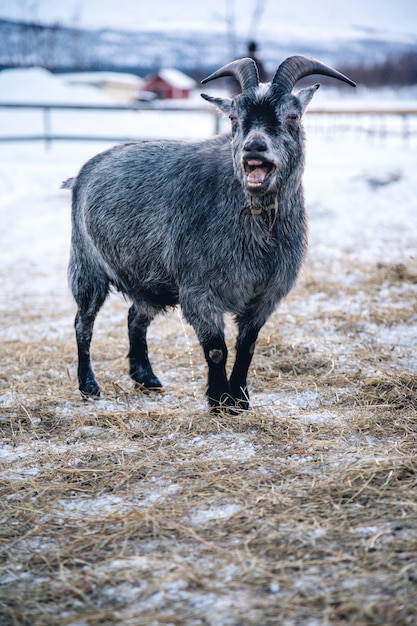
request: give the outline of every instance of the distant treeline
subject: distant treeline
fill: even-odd
[[[166,33],[155,46],[155,33],[106,30],[89,30],[73,27],[66,27],[60,24],[45,25],[32,21],[22,22],[0,19],[0,69],[40,66],[56,73],[63,72],[107,71],[132,73],[142,77],[155,72],[165,64],[183,71],[198,82],[229,59],[227,55],[227,48],[222,49],[220,41],[221,37],[217,37],[215,50],[207,46],[207,42],[197,41],[182,40],[174,33],[170,35]],[[385,86],[408,86],[417,84],[417,44],[404,50],[399,43],[384,45],[382,41],[377,51],[383,60],[364,63],[354,60],[350,65],[336,62],[335,66],[360,84],[372,87]],[[319,57],[320,51],[306,47],[305,55]],[[320,77],[320,82],[334,84],[333,80]],[[267,51],[267,42],[264,43],[264,56]],[[346,52],[352,59],[352,50]]]
[[[369,65],[357,65],[343,68],[342,71],[348,75],[359,84],[362,84],[370,87],[391,86],[396,87],[413,85],[417,85],[417,52],[410,52],[403,54],[390,57],[380,62]]]

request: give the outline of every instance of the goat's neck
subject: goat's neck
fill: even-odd
[[[253,197],[248,198],[248,205],[242,210],[242,214],[259,215],[273,211],[276,213],[278,211],[279,207],[278,195],[274,195],[269,203],[264,202],[260,203],[255,202]]]
[[[264,195],[258,196],[247,193],[245,193],[245,204],[242,213],[253,215],[261,215],[265,216],[271,212],[277,212],[281,203],[282,189],[280,188],[272,190]]]

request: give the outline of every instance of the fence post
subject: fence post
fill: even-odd
[[[403,140],[406,141],[408,140],[410,135],[409,126],[409,119],[407,114],[403,114],[402,117],[402,122],[403,130],[402,134],[403,136]]]
[[[50,107],[44,107],[43,112],[44,137],[45,143],[45,149],[47,150],[50,148],[51,140],[52,142],[51,135],[50,110]]]

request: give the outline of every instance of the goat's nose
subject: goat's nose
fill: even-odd
[[[266,152],[268,147],[265,141],[262,137],[254,137],[245,142],[244,146],[244,150],[251,153]]]

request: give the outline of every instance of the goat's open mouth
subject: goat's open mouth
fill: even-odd
[[[253,191],[262,190],[267,186],[270,178],[276,170],[276,166],[270,161],[263,161],[259,159],[248,159],[243,162],[244,171],[246,176],[246,180],[248,188]]]

